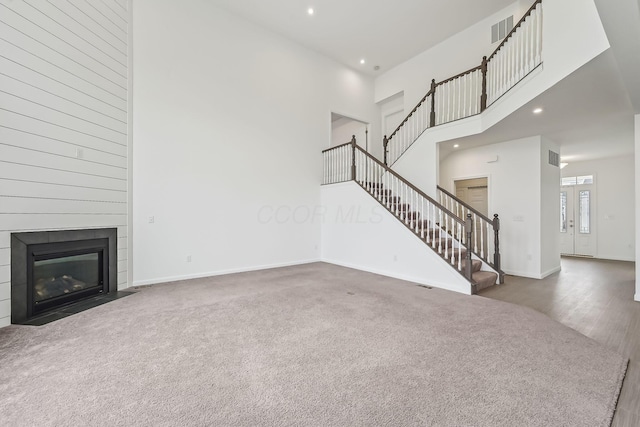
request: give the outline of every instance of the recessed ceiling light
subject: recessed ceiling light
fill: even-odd
[[[539,114],[543,112],[543,109],[541,108],[535,108],[533,111],[534,114]]]
[[[560,168],[562,169],[568,165],[569,164],[565,162],[561,162],[560,164]]]
[[[360,62],[360,64],[365,64],[365,59],[361,59]]]
[[[313,15],[314,13],[314,9],[310,7],[309,9],[308,7],[308,11],[307,11],[309,15]]]
[[[454,147],[455,148],[459,148],[459,144],[454,144],[453,148]]]

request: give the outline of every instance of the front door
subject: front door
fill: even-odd
[[[560,193],[560,249],[562,254],[567,255],[589,256],[592,257],[596,255],[596,235],[595,231],[596,224],[595,217],[595,188],[593,184],[589,185],[563,186]]]

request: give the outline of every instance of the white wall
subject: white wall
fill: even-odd
[[[540,256],[541,262],[540,273],[541,277],[545,277],[560,270],[560,236],[559,232],[560,226],[560,202],[559,198],[560,190],[560,176],[561,172],[559,167],[549,164],[549,150],[560,154],[560,147],[553,141],[542,136],[540,150],[540,201],[539,206],[541,222],[540,227],[540,243],[541,251]]]
[[[0,161],[0,327],[10,323],[10,236],[12,232],[112,227],[118,228],[118,288],[127,288],[128,227],[127,222],[128,128],[127,124],[128,100],[128,33],[129,14],[125,0],[105,0],[98,2],[28,2],[0,0],[0,71]]]
[[[542,212],[547,212],[546,202],[550,190],[546,183],[543,195],[541,181],[542,161],[546,162],[548,158],[541,158],[544,145],[538,136],[457,151],[446,157],[440,164],[440,185],[453,193],[455,180],[487,176],[489,186],[489,216],[497,213],[501,219],[500,244],[502,267],[507,274],[536,278],[543,278],[553,264],[552,259],[545,259],[544,266],[541,256],[544,247],[542,242],[544,235],[540,232],[543,225]],[[549,243],[558,247],[553,249],[559,263],[559,244]]]
[[[322,186],[322,212],[315,220],[322,223],[322,260],[344,266],[467,294],[471,292],[470,284],[457,272],[373,198],[354,182]]]
[[[608,158],[578,162],[570,162],[562,171],[562,176],[571,176],[594,175],[596,192],[596,204],[595,209],[596,215],[596,258],[631,261],[635,261],[635,220],[634,158],[629,156],[621,157]]]
[[[134,227],[135,283],[149,283],[316,260],[320,259],[320,224],[309,221],[308,216],[319,204],[322,161],[321,150],[329,145],[331,136],[330,111],[372,122],[377,120],[378,113],[373,100],[373,83],[371,79],[233,15],[205,1],[137,0],[134,4]]]

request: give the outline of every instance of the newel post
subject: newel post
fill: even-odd
[[[482,62],[481,68],[482,78],[482,92],[480,102],[480,112],[484,111],[487,107],[487,70],[488,62],[486,56],[484,56]]]
[[[352,135],[351,146],[352,150],[352,154],[351,175],[351,179],[355,181],[356,179],[356,162],[355,158],[356,150],[356,139],[355,135]]]
[[[467,249],[466,254],[465,273],[465,277],[470,280],[472,276],[472,259],[471,252],[472,244],[473,222],[472,215],[468,212],[465,223],[466,239],[466,247]]]
[[[499,237],[500,221],[498,217],[498,214],[494,214],[493,222],[494,236],[495,240],[494,263],[494,267],[499,273],[501,269],[500,264]],[[500,282],[502,283],[503,278],[501,273]]]
[[[385,166],[388,166],[387,160],[388,152],[388,145],[389,139],[388,141],[387,135],[384,135],[383,140],[383,149],[384,155],[383,162]]]
[[[431,102],[430,123],[430,127],[436,126],[435,125],[436,118],[435,111],[435,96],[436,86],[435,79],[432,79],[431,86]]]

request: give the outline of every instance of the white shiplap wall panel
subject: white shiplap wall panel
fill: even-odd
[[[9,14],[9,18],[2,21],[20,30],[39,41],[42,45],[54,50],[82,65],[102,76],[120,85],[126,85],[127,77],[127,71],[126,62],[120,62],[109,56],[54,20],[38,8],[38,2],[30,3],[23,0],[12,6],[13,14]],[[28,21],[31,25],[26,24],[22,21]],[[39,2],[44,6],[47,2]]]
[[[118,16],[119,20],[125,24],[125,29],[128,22],[128,14],[125,7],[124,9],[116,0],[100,0],[104,5],[106,7],[114,14]]]
[[[77,2],[73,1],[52,1],[52,3],[72,19],[93,33],[102,40],[125,55],[127,54],[127,42],[126,40],[111,33],[97,22],[94,19],[91,15],[84,12],[82,8],[82,1]]]
[[[127,287],[128,239],[128,100],[128,35],[129,5],[127,0],[0,0],[0,327],[10,324],[10,237],[12,232],[114,227],[118,228],[118,282],[120,287]]]
[[[93,8],[101,15],[110,23],[112,28],[119,30],[120,31],[114,31],[119,34],[123,34],[126,40],[127,28],[127,21],[123,17],[116,13],[110,8],[101,0],[94,0],[90,1],[87,1],[87,4]]]
[[[114,214],[126,215],[126,207],[126,203],[92,202],[72,200],[66,200],[44,199],[47,203],[43,203],[43,199],[30,198],[26,197],[14,197],[0,196],[0,204],[5,214],[22,214],[26,213],[47,214],[57,213],[66,214],[107,214],[116,215]]]
[[[103,101],[112,106],[126,112],[127,106],[127,102],[125,98],[113,93],[102,87],[98,84],[81,76],[76,68],[66,69],[47,58],[56,53],[49,51],[37,55],[25,49],[24,47],[0,38],[0,55],[7,59],[23,65],[33,70],[81,91]],[[4,28],[4,24],[0,23],[0,29]]]
[[[27,0],[26,3],[37,8],[53,22],[82,39],[98,52],[112,59],[118,63],[126,67],[127,59],[126,51],[123,52],[112,45],[86,26],[74,19],[68,9],[73,6],[63,1],[45,2],[38,0]]]
[[[112,166],[85,161],[81,159],[55,155],[56,169],[73,172],[80,174],[95,176],[120,180],[126,180],[122,172],[126,173],[126,169],[119,167]],[[0,143],[0,158],[4,162],[10,162],[20,164],[27,164],[32,166],[45,167],[49,167],[53,158],[52,154],[33,150],[28,148],[19,147],[7,145]]]
[[[118,281],[119,287],[124,288],[122,289],[129,287],[128,285],[127,278],[127,271],[121,271],[123,272],[118,272]]]
[[[37,214],[0,214],[0,227],[12,230],[42,231],[51,230],[68,229],[103,228],[126,224],[127,220],[126,215],[94,214],[61,214],[57,213]]]
[[[10,266],[6,265],[8,266],[0,266],[0,283],[5,283],[10,281]]]
[[[119,191],[101,190],[93,188],[71,187],[67,185],[59,185],[47,183],[39,183],[0,179],[0,195],[19,197],[27,194],[31,197],[43,199],[75,200],[88,201],[99,201],[121,203],[127,203],[127,193],[124,191]]]
[[[0,284],[0,300],[9,300],[11,297],[11,290],[9,281],[4,283]]]
[[[0,98],[0,109],[7,111],[10,110],[15,113],[66,129],[74,132],[110,143],[120,145],[126,147],[126,134],[76,117],[68,113],[57,111],[41,105],[36,101],[32,101],[17,96],[4,93]]]
[[[3,248],[10,248],[10,232],[0,230],[0,247]]]
[[[84,161],[99,164],[120,168],[127,168],[127,159],[123,156],[102,152],[61,141],[52,139],[26,132],[0,126],[0,143],[7,145],[19,147],[30,150],[42,152],[57,156],[62,156],[72,158],[78,158],[78,154],[81,153],[80,159]]]
[[[100,0],[92,0],[88,1],[82,0],[67,0],[68,3],[81,12],[80,16],[84,15],[84,18],[94,22],[93,23],[98,26],[92,28],[98,29],[99,28],[103,30],[102,34],[117,45],[118,43],[121,47],[125,52],[127,48],[127,36],[126,31],[110,22],[95,9],[92,5],[98,2]]]
[[[5,266],[10,265],[10,248],[6,247],[8,248],[0,248],[0,266]]]
[[[0,159],[0,179],[16,179],[24,181],[50,183],[73,186],[80,186],[84,188],[92,188],[125,191],[127,190],[127,184],[125,180],[116,179],[84,174],[50,167],[41,167],[24,164],[10,163]],[[50,163],[55,166],[55,160]]]
[[[15,129],[26,133],[33,134],[68,143],[80,147],[96,150],[126,158],[127,154],[127,147],[107,140],[62,127],[53,123],[44,121],[44,119],[31,117],[22,113],[0,109],[0,127]]]
[[[47,75],[28,67],[27,65],[42,65],[43,63],[37,64],[37,58],[31,57],[33,64],[22,64],[8,58],[2,50],[0,50],[0,74],[25,85],[29,85],[44,93],[48,93],[56,97],[95,112],[122,123],[126,123],[127,119],[127,110],[114,105],[90,92],[84,92],[81,90],[87,88],[73,86],[63,81],[59,81],[55,79],[56,75]],[[2,40],[0,40],[0,46],[2,46]]]
[[[117,4],[123,11],[127,11],[129,6],[127,0],[112,0],[112,2]],[[107,0],[106,0],[104,1],[109,1]]]
[[[67,115],[78,119],[102,128],[117,132],[126,135],[127,127],[126,121],[122,121],[111,117],[97,111],[67,100],[55,95],[41,90],[33,86],[4,74],[0,74],[0,92],[7,94],[7,102],[13,101],[12,97],[19,97],[28,100],[36,105],[40,105],[52,111],[61,112]]]
[[[7,42],[30,52],[38,51],[38,57],[57,67],[66,70],[73,70],[74,75],[98,87],[120,99],[126,102],[126,87],[122,83],[122,79],[97,71],[95,66],[87,62],[83,63],[82,59],[70,52],[62,46],[55,46],[55,43],[44,44],[38,39],[52,40],[51,36],[47,38],[46,32],[41,31],[38,27],[16,15],[7,15],[23,21],[7,23],[3,14],[0,18],[0,37]],[[22,28],[33,33],[40,33],[35,36],[18,30],[21,25],[27,25],[31,28]]]

